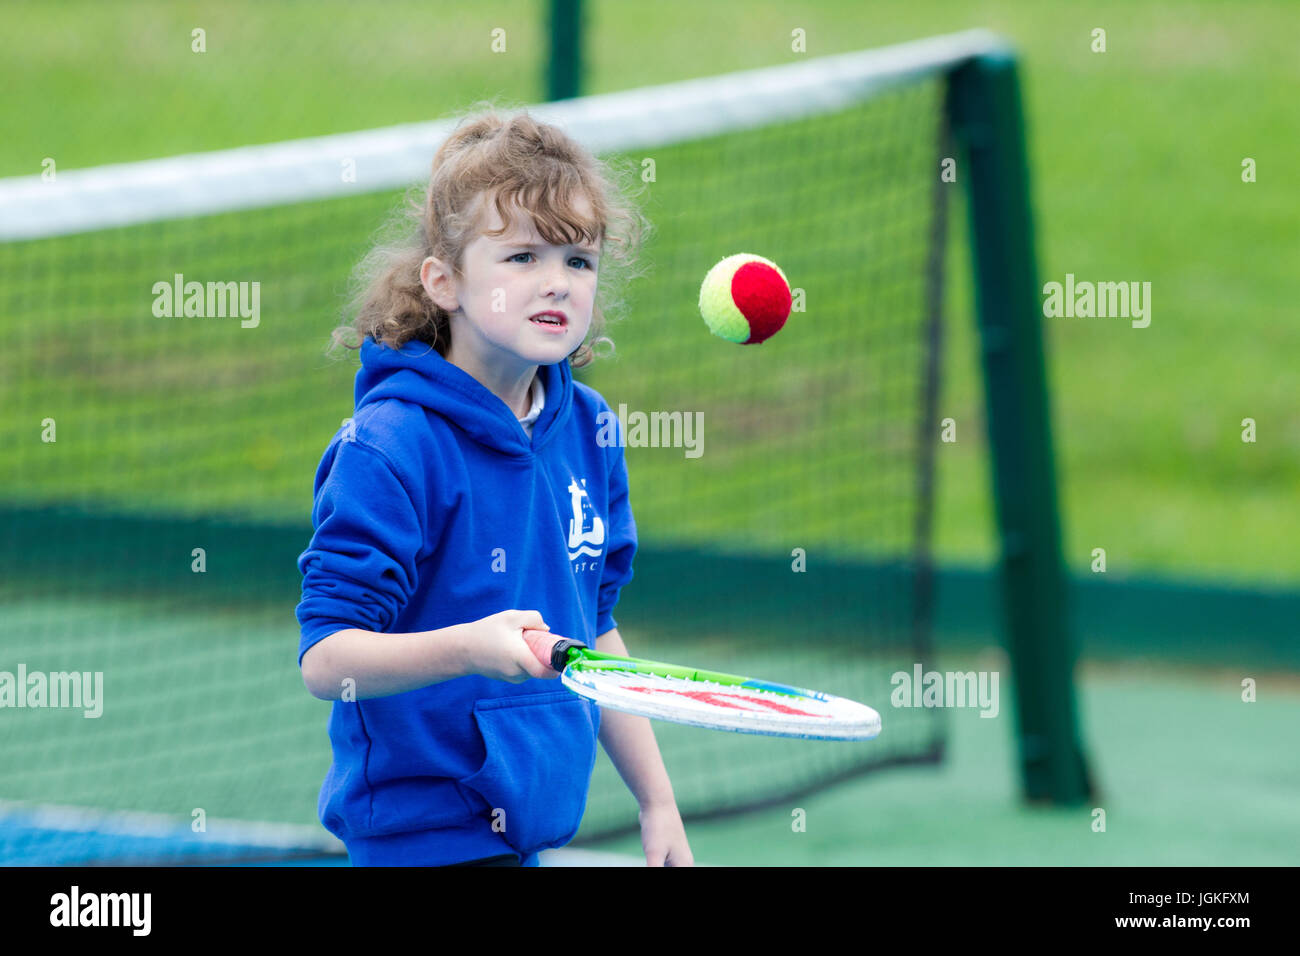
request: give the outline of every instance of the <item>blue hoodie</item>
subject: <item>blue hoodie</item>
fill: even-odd
[[[314,539],[298,561],[303,580],[299,660],[312,645],[343,628],[406,634],[469,622],[509,609],[537,609],[555,634],[593,643],[617,625],[612,615],[621,588],[631,579],[636,537],[621,443],[596,440],[610,407],[596,391],[573,380],[567,361],[538,368],[547,401],[530,438],[510,408],[478,381],[420,341],[395,350],[366,339],[356,382],[356,412],[332,440],[315,475]],[[319,796],[322,825],[345,842],[354,865],[443,864],[509,853],[534,866],[538,849],[566,845],[580,826],[595,755],[600,710],[554,681],[534,679],[518,684],[466,675],[399,695],[333,704],[329,727],[334,759]]]

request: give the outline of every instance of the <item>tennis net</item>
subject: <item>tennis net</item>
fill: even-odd
[[[355,359],[324,356],[353,268],[407,188],[420,181],[451,122],[436,122],[258,147],[0,181],[0,434],[7,452],[0,480],[0,681],[12,690],[0,720],[0,863],[184,861],[338,852],[315,821],[316,794],[329,762],[325,705],[306,694],[296,667],[297,556],[310,538],[311,478],[322,450],[350,411]],[[642,174],[644,210],[656,228],[644,255],[651,269],[627,291],[627,317],[610,327],[617,354],[577,373],[625,416],[630,492],[642,546],[616,616],[632,653],[818,688],[873,704],[885,718],[880,739],[857,745],[758,738],[655,725],[683,815],[689,820],[779,802],[877,767],[940,758],[944,737],[939,711],[890,709],[891,675],[930,658],[929,536],[947,192],[938,175],[945,148],[945,76],[996,41],[973,32],[881,50],[533,107],[615,164]],[[707,335],[695,306],[702,274],[720,257],[745,250],[778,261],[796,289],[796,309],[783,333],[761,347],[737,348]],[[580,838],[593,839],[635,827],[635,805],[602,755]],[[201,315],[158,315],[158,287],[217,284],[217,306]]]

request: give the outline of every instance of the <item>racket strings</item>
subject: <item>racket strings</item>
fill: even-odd
[[[578,666],[566,670],[565,685],[603,706],[648,717],[716,729],[761,734],[829,739],[867,739],[879,733],[880,719],[873,709],[852,701],[823,694],[813,696],[771,691],[758,687],[623,670],[606,666],[589,669]]]

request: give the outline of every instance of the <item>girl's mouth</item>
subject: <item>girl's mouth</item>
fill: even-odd
[[[545,331],[552,333],[563,333],[567,328],[567,321],[563,316],[551,313],[543,313],[530,317],[529,321]]]

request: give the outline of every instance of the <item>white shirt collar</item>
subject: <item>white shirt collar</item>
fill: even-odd
[[[533,401],[529,413],[525,418],[519,419],[520,423],[528,430],[537,421],[543,409],[545,396],[541,376],[535,375],[532,388]]]

